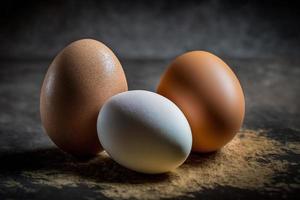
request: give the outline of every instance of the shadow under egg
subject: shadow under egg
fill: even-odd
[[[172,177],[172,172],[161,174],[144,174],[133,171],[121,166],[110,158],[107,154],[103,152],[93,158],[76,158],[55,148],[45,149],[15,153],[0,153],[0,159],[3,164],[0,167],[0,171],[8,174],[21,173],[25,171],[34,172],[39,172],[41,171],[45,173],[50,172],[58,175],[63,174],[74,175],[86,179],[100,183],[123,183],[129,184],[152,183],[168,180]]]

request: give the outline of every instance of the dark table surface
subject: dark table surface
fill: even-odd
[[[101,187],[89,187],[84,181],[85,177],[81,177],[82,184],[71,185],[72,183],[61,184],[57,182],[60,187],[46,183],[48,174],[44,172],[44,176],[39,176],[38,181],[32,176],[26,176],[26,173],[38,172],[42,170],[51,172],[55,169],[58,182],[60,175],[76,169],[77,162],[81,164],[88,161],[79,161],[57,149],[44,132],[40,123],[39,110],[39,94],[42,81],[50,60],[32,60],[17,61],[7,60],[0,62],[0,199],[89,199],[132,198],[127,196],[110,196],[103,192]],[[287,58],[269,59],[224,59],[236,73],[240,80],[244,90],[246,99],[246,114],[243,129],[260,130],[265,130],[267,137],[280,143],[293,142],[296,151],[290,151],[283,157],[274,155],[274,159],[288,162],[288,169],[277,176],[272,177],[272,184],[283,183],[282,188],[277,186],[277,191],[273,192],[265,189],[241,188],[223,185],[191,192],[174,196],[160,196],[166,198],[177,198],[188,199],[192,198],[213,199],[250,199],[254,198],[265,199],[294,199],[300,190],[300,157],[299,153],[300,131],[300,110],[299,106],[300,92],[300,60]],[[127,60],[123,59],[122,63],[128,80],[130,90],[139,89],[154,91],[158,83],[161,74],[166,68],[168,61],[162,60]],[[125,183],[124,179],[111,177],[115,184],[135,184],[132,180]],[[109,160],[108,168],[103,171],[122,167]],[[124,169],[121,173],[130,173],[125,179],[133,179],[139,177]],[[152,177],[147,176],[142,179],[152,181]],[[140,198],[149,198],[149,195],[141,195]],[[63,163],[73,163],[66,168]],[[90,166],[87,162],[87,171]],[[65,169],[59,172],[59,168]]]

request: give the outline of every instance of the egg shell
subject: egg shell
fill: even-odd
[[[184,115],[176,105],[169,100],[162,96],[152,92],[141,90],[135,90],[121,93],[114,96],[106,102],[99,113],[97,126],[98,132],[98,136],[102,145],[109,155],[118,163],[128,168],[139,172],[152,174],[159,173],[163,173],[174,169],[183,163],[189,155],[191,149],[192,141],[191,131],[187,120]]]
[[[102,148],[98,139],[96,126],[98,113],[101,107],[108,98],[118,93],[126,91],[128,89],[125,75],[118,59],[110,49],[102,43],[91,39],[83,39],[74,42],[65,47],[55,58],[49,67],[41,88],[40,103],[40,111],[42,123],[47,133],[52,140],[58,147],[67,152],[77,156],[89,156],[97,154]]]
[[[245,104],[244,95],[239,81],[231,69],[218,57],[210,53],[203,51],[193,51],[184,54],[176,58],[171,64],[163,75],[157,88],[157,92],[174,102],[183,112],[187,118],[192,129],[193,141],[192,151],[201,152],[209,152],[218,150],[230,141],[241,127],[243,121],[245,110]]]

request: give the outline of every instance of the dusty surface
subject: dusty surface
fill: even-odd
[[[296,163],[274,158],[280,156],[285,156],[289,153],[299,154],[300,148],[300,143],[296,142],[291,142],[283,144],[265,136],[266,132],[262,130],[258,131],[247,130],[243,130],[234,138],[235,139],[220,151],[215,153],[203,155],[197,154],[192,154],[183,166],[167,174],[157,175],[144,175],[127,170],[112,161],[106,153],[102,153],[96,158],[85,162],[81,162],[71,159],[63,162],[50,164],[46,169],[29,170],[19,171],[21,177],[30,179],[31,184],[41,185],[61,189],[67,187],[71,187],[75,188],[84,185],[107,197],[119,199],[131,199],[129,198],[144,199],[173,198],[187,195],[192,197],[194,192],[203,192],[207,189],[213,189],[219,186],[228,186],[242,189],[261,190],[277,192],[281,190],[287,190],[300,189],[300,181],[296,176],[292,183],[287,183],[283,181],[276,182],[275,178],[281,173],[287,173],[291,165],[298,165]],[[28,188],[18,181],[12,179],[8,179],[2,183],[2,187],[10,188],[14,187],[24,191],[35,193],[34,189]]]

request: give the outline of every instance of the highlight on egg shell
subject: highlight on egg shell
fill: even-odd
[[[96,126],[98,113],[105,101],[110,97],[114,95],[128,90],[126,78],[119,60],[111,50],[101,42],[91,39],[83,39],[74,42],[65,47],[54,59],[48,69],[42,85],[40,99],[40,110],[41,120],[46,132],[54,143],[62,150],[77,156],[90,156],[95,155],[103,149],[98,139]]]
[[[98,136],[102,145],[111,158],[121,165],[130,169],[138,172],[154,174],[168,172],[180,166],[186,159],[191,151],[192,141],[192,137],[190,127],[186,118],[179,108],[172,102],[166,98],[158,94],[152,92],[141,90],[134,90],[121,93],[110,98],[103,106],[99,114],[97,124]]]
[[[166,97],[175,103],[183,112],[187,118],[192,130],[193,140],[192,151],[199,152],[210,152],[218,150],[229,142],[235,135],[242,125],[245,111],[245,103],[243,91],[238,79],[234,73],[226,63],[216,56],[208,52],[202,51],[193,51],[184,54],[176,58],[170,65],[161,78],[160,82],[157,89],[158,93]]]

